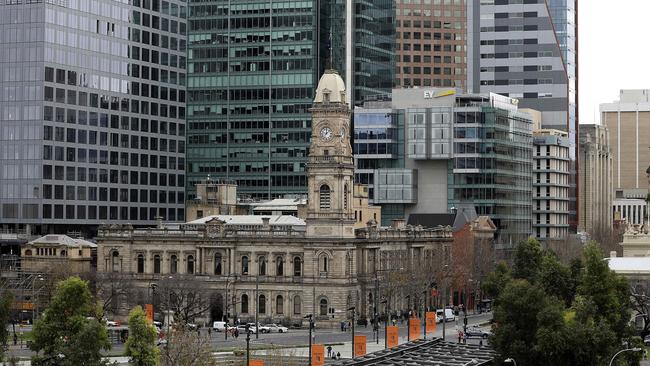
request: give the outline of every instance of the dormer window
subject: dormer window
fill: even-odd
[[[330,102],[330,91],[328,90],[324,90],[323,93],[323,102],[328,103]]]

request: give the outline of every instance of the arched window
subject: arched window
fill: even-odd
[[[144,256],[143,254],[139,254],[137,257],[137,273],[144,273],[144,268],[145,264],[144,260]]]
[[[242,258],[241,265],[241,269],[242,275],[248,275],[249,269],[249,260],[247,256],[243,256]]]
[[[161,272],[161,259],[160,255],[154,255],[154,273],[156,274],[160,274]]]
[[[112,252],[111,263],[112,271],[115,272],[119,272],[120,266],[119,252],[118,251],[114,251]]]
[[[320,271],[323,272],[328,272],[328,256],[325,254],[321,254],[320,258],[319,259],[319,263]]]
[[[60,255],[60,256],[65,257],[67,256],[67,251],[65,250],[61,250]]]
[[[295,256],[293,262],[294,272],[294,276],[299,277],[300,277],[302,273],[301,270],[301,258],[297,256]]]
[[[323,298],[320,300],[320,304],[319,313],[321,316],[327,316],[328,312],[328,303],[327,299]]]
[[[347,210],[348,208],[348,186],[346,183],[344,187],[343,198],[343,202],[344,210]]]
[[[241,297],[241,313],[248,313],[248,296],[245,294],[244,293]]]
[[[328,185],[324,184],[320,187],[319,193],[320,203],[320,209],[330,209],[331,207],[331,191]]]
[[[293,311],[294,315],[298,315],[301,314],[301,300],[300,296],[296,296],[294,297],[293,306]]]
[[[222,275],[222,256],[220,253],[216,253],[214,257],[214,274],[217,275]]]
[[[265,314],[266,312],[266,299],[264,295],[260,295],[258,299],[258,312],[261,314]]]
[[[283,305],[284,307],[283,301],[283,297],[280,295],[279,294],[276,298],[276,313],[279,314],[284,314],[284,312]]]
[[[25,252],[25,256],[32,256],[33,254],[32,255],[32,251],[31,249],[27,249]]]
[[[178,269],[178,260],[176,255],[172,255],[170,258],[170,273],[172,274],[176,274]]]
[[[194,274],[194,268],[195,262],[194,264],[194,259],[193,255],[189,255],[187,258],[187,274]]]
[[[258,274],[264,276],[266,275],[266,259],[264,256],[260,256],[258,259]]]
[[[276,260],[276,275],[279,276],[283,276],[283,265],[284,265],[282,257],[277,257]]]

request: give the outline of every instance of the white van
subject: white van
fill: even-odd
[[[226,322],[222,321],[214,321],[212,326],[213,330],[218,331],[216,332],[221,332],[225,331],[226,327]]]
[[[456,317],[452,309],[444,309],[445,317],[447,322],[454,321],[456,321]],[[440,309],[436,311],[436,322],[441,323],[443,319],[443,311],[444,310]]]

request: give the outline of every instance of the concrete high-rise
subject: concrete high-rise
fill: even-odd
[[[403,87],[424,86],[466,88],[467,71],[466,43],[467,39],[467,27],[466,0],[396,0],[396,26],[397,36],[396,40],[397,68],[395,85]]]
[[[158,216],[171,220],[184,219],[185,153],[185,126],[186,4],[185,0],[155,1],[20,1],[0,2],[0,99],[0,225],[21,229],[26,225],[40,232],[91,231],[101,223],[153,224]]]
[[[579,198],[580,211],[584,213],[580,217],[579,230],[584,231],[592,235],[597,235],[610,232],[613,224],[612,205],[612,182],[612,157],[610,145],[610,132],[606,126],[591,124],[583,124],[580,128],[580,183],[581,188]]]
[[[390,92],[393,80],[394,8],[392,1],[384,0],[373,2],[328,0],[319,2],[312,0],[297,2],[284,0],[253,3],[242,0],[216,0],[208,3],[201,1],[190,1],[188,104],[188,198],[194,197],[194,185],[209,176],[213,179],[234,181],[237,185],[239,194],[260,199],[272,198],[288,194],[307,194],[306,166],[311,136],[311,105],[319,76],[328,68],[337,69],[345,80],[349,105],[360,104],[368,96]]]
[[[530,108],[542,112],[543,128],[567,131],[569,143],[570,177],[569,208],[571,212],[569,223],[575,231],[579,211],[575,200],[579,186],[576,180],[578,167],[577,151],[578,141],[577,87],[578,71],[577,32],[577,0],[472,0],[468,6],[468,89],[474,92],[492,92],[518,99],[520,108]]]

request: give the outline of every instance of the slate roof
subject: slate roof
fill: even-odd
[[[353,360],[350,359],[327,363],[332,365],[359,366],[435,366],[494,365],[495,351],[486,346],[459,344],[451,342],[445,342],[439,338],[429,340],[419,340],[403,344],[393,349],[375,352]]]

